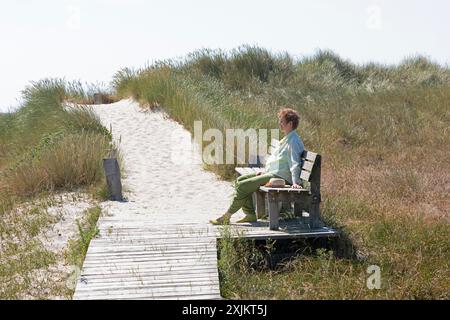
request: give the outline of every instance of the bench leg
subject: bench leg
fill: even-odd
[[[302,203],[298,201],[297,201],[295,202],[294,203],[294,215],[297,217],[302,217],[302,212],[304,208],[304,207],[303,203]]]
[[[287,212],[291,213],[291,208],[292,210],[291,203],[292,202],[282,202],[281,207],[281,212]]]
[[[303,211],[307,211],[309,214],[310,210],[310,204],[309,197],[307,198],[302,198],[302,200],[296,201],[294,203],[294,213],[296,217],[299,217],[302,224],[306,224],[310,225],[309,220],[309,218],[307,218],[303,217]]]
[[[256,197],[256,208],[257,218],[259,219],[265,216],[266,214],[266,210],[264,193],[260,192],[261,191],[257,191],[254,193]]]
[[[270,197],[268,203],[269,201],[269,226],[270,230],[278,230],[279,228],[279,201],[277,201],[274,198]]]
[[[315,228],[319,227],[320,219],[320,202],[316,199],[313,198],[311,202],[310,209],[310,226],[312,229]]]

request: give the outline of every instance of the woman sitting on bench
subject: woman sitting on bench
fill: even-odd
[[[280,141],[279,145],[268,158],[263,172],[245,174],[237,178],[234,184],[235,191],[232,203],[226,213],[214,220],[209,221],[215,225],[229,224],[231,216],[241,208],[246,216],[236,223],[251,222],[256,222],[257,219],[253,203],[252,194],[259,189],[259,187],[269,182],[271,178],[282,178],[292,185],[292,188],[300,188],[301,155],[304,149],[303,143],[296,131],[299,121],[299,115],[295,110],[288,108],[284,108],[279,111],[278,115],[280,130],[286,135]]]

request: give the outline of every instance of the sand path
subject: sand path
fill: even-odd
[[[228,208],[233,192],[232,183],[220,180],[215,174],[204,170],[198,160],[198,149],[192,141],[191,134],[178,123],[170,119],[164,111],[143,112],[137,103],[130,100],[122,100],[114,104],[93,106],[93,110],[98,114],[103,125],[108,129],[112,127],[113,138],[119,145],[124,161],[125,172],[122,181],[125,190],[124,194],[128,202],[107,201],[101,205],[109,216],[125,220],[137,220],[141,219],[152,220],[152,216],[158,216],[158,224],[168,224],[180,222],[204,223],[222,213]],[[243,214],[241,210],[233,216],[233,220],[241,218]]]

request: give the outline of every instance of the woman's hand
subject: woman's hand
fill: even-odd
[[[302,187],[302,186],[298,184],[294,184],[293,183],[292,188],[301,189]]]

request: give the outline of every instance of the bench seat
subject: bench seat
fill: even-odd
[[[300,175],[303,185],[308,187],[299,189],[293,188],[275,188],[262,186],[254,193],[254,197],[256,204],[256,209],[257,217],[260,218],[266,215],[266,206],[268,206],[269,218],[269,228],[272,230],[278,230],[279,226],[279,218],[280,210],[279,203],[294,203],[294,215],[302,217],[304,209],[307,213],[309,228],[313,229],[321,226],[320,215],[320,204],[321,200],[320,187],[321,163],[321,157],[319,154],[306,150],[301,154],[302,164],[302,169]],[[263,171],[262,167],[251,166],[253,167],[236,167],[235,171],[240,175],[256,172]]]

